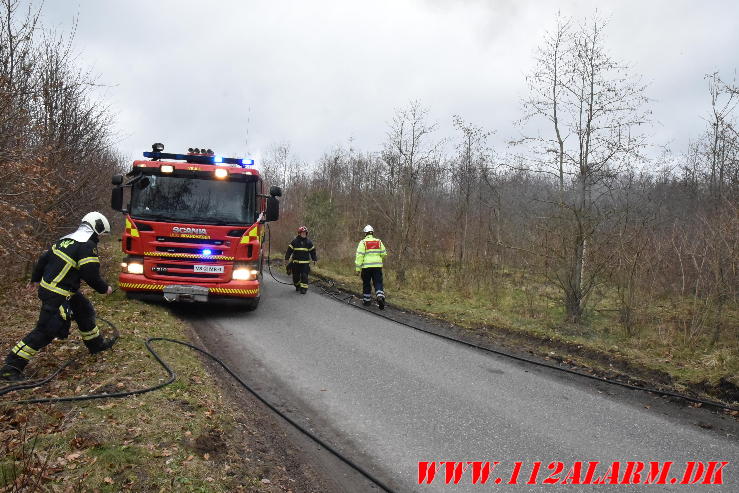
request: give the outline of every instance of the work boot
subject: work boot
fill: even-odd
[[[301,290],[300,286],[295,285],[297,286],[295,286],[295,291],[298,292],[300,292],[300,288]]]
[[[307,288],[300,288],[300,293],[302,294],[306,294],[307,292]]]
[[[0,380],[5,381],[14,382],[21,381],[25,379],[23,372],[19,369],[10,365],[5,364],[0,370]]]
[[[111,348],[114,344],[115,340],[111,338],[103,338],[101,335],[99,338],[93,339],[89,345],[87,345],[89,351],[91,355],[97,354]]]
[[[381,295],[377,297],[377,299],[378,305],[380,310],[384,310],[385,304],[385,297]]]
[[[368,306],[372,303],[371,302],[370,300],[363,300],[363,302],[362,302],[364,306]]]

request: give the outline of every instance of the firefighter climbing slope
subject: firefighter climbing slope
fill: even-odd
[[[383,274],[382,270],[384,257],[387,255],[385,247],[381,240],[375,237],[373,227],[368,224],[363,230],[365,237],[359,243],[357,247],[355,261],[355,267],[357,274],[361,276],[363,283],[363,305],[367,306],[371,303],[372,291],[372,284],[374,285],[375,293],[379,308],[382,310],[385,306],[385,294],[383,288]]]
[[[308,283],[308,275],[310,271],[309,263],[311,259],[315,262],[317,261],[316,250],[311,240],[307,238],[308,234],[308,230],[304,225],[297,229],[298,235],[291,242],[288,246],[285,256],[286,262],[292,255],[292,260],[289,265],[292,272],[293,280],[296,290],[303,294],[307,293]]]
[[[98,212],[91,212],[83,217],[81,225],[75,232],[61,238],[42,254],[38,260],[32,274],[31,284],[38,287],[38,295],[42,304],[38,321],[34,329],[11,349],[0,372],[0,379],[14,381],[23,380],[23,371],[30,359],[55,338],[64,339],[68,336],[72,317],[76,321],[84,343],[92,355],[112,347],[111,340],[103,338],[96,324],[94,308],[90,302],[79,290],[81,279],[101,294],[112,294],[112,289],[100,276],[97,246],[100,235],[110,233],[110,226],[107,218]]]

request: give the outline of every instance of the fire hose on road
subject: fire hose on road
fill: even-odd
[[[553,365],[527,358],[503,351],[483,346],[431,331],[396,319],[384,312],[379,312],[367,307],[355,304],[350,301],[356,297],[351,293],[337,289],[333,282],[329,280],[329,288],[335,288],[334,292],[327,289],[323,284],[315,281],[308,283],[318,286],[326,294],[353,307],[424,333],[486,352],[534,365],[587,378],[593,380],[604,383],[663,396],[675,398],[719,409],[730,411],[739,411],[739,407],[733,406],[717,401],[703,399],[665,390],[640,386],[577,371],[566,367]],[[268,259],[267,263],[270,276],[279,284],[293,285],[277,279],[271,270],[271,265],[268,252]],[[271,247],[271,232],[269,243]]]
[[[43,398],[9,401],[8,404],[31,404],[82,401],[98,399],[119,398],[142,394],[154,391],[172,384],[177,378],[177,374],[161,357],[151,345],[157,342],[165,342],[179,345],[192,349],[209,358],[216,363],[245,389],[272,411],[309,438],[356,471],[384,491],[393,493],[394,491],[361,466],[342,454],[329,444],[285,414],[262,396],[232,370],[220,359],[207,351],[199,347],[184,341],[162,337],[152,337],[145,340],[146,348],[167,373],[167,380],[156,385],[131,391],[48,398]],[[65,369],[77,360],[79,355],[67,361],[49,376],[43,379],[0,388],[0,396],[16,391],[39,387],[51,381]],[[100,320],[108,324],[112,330],[115,341],[119,338],[119,332],[115,324],[100,317]]]

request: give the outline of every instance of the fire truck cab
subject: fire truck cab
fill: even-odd
[[[121,239],[122,249],[126,256],[121,265],[119,287],[132,297],[153,294],[167,301],[207,302],[211,299],[240,299],[248,310],[258,307],[262,285],[264,222],[278,220],[280,188],[272,186],[269,195],[263,195],[263,180],[250,159],[219,157],[209,149],[190,149],[187,154],[163,153],[164,145],[156,143],[152,147],[154,152],[144,152],[145,160],[136,160],[127,175],[113,175],[112,208],[125,214],[125,229]]]

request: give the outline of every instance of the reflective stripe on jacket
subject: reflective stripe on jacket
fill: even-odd
[[[50,249],[43,253],[35,265],[31,278],[31,282],[39,282],[41,286],[47,290],[68,298],[74,294],[80,287],[81,280],[83,280],[99,293],[105,293],[109,286],[102,278],[100,274],[100,266],[97,248],[97,235],[86,242],[81,242],[65,237],[53,244]]]
[[[289,260],[292,255],[292,261],[296,263],[303,263],[308,264],[310,260],[317,261],[317,257],[315,248],[310,239],[298,236],[291,241],[291,242],[288,246],[285,256],[285,260]]]
[[[383,267],[383,258],[387,255],[385,247],[381,240],[377,239],[372,235],[367,235],[364,239],[359,242],[356,252],[355,263],[356,270],[373,267]]]

